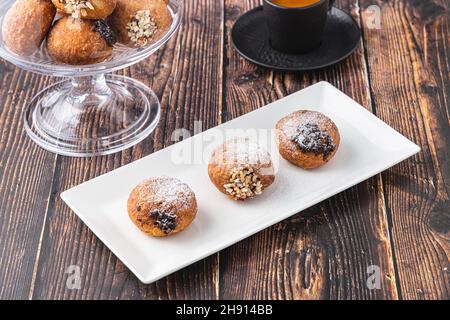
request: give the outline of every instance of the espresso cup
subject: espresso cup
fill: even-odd
[[[323,33],[329,12],[333,4],[334,0],[319,0],[318,2],[306,7],[286,7],[278,5],[268,0],[264,0],[264,10],[266,17],[269,34],[270,43],[273,48],[282,52],[296,54],[310,52],[321,44]]]

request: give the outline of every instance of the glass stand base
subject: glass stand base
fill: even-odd
[[[24,115],[25,129],[33,141],[43,148],[52,152],[66,156],[81,157],[104,155],[114,153],[128,148],[143,140],[155,129],[160,117],[160,105],[157,97],[152,90],[140,82],[124,76],[110,75],[98,75],[100,76],[78,77],[63,81],[46,88],[33,98],[29,104]]]

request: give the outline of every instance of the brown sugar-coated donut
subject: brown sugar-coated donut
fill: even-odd
[[[322,166],[332,159],[338,150],[340,142],[340,136],[338,128],[333,121],[320,112],[302,110],[293,113],[279,120],[276,126],[276,140],[282,157],[293,164],[302,168],[309,169],[316,168]]]
[[[117,0],[52,0],[53,4],[58,10],[71,15],[75,18],[90,19],[106,19],[114,10],[117,4]]]
[[[107,59],[112,55],[115,37],[105,22],[101,20],[94,21],[77,19],[68,16],[62,18],[55,23],[48,36],[47,43],[47,48],[50,56],[55,60],[59,62],[74,65],[84,65],[98,63]]]
[[[112,28],[114,29],[121,43],[135,47],[140,47],[152,44],[164,36],[171,26],[173,19],[168,8],[166,3],[162,0],[118,0],[117,6],[113,13],[108,19]]]
[[[213,151],[211,158],[208,165],[208,173],[211,180],[218,190],[235,200],[243,200],[252,198],[263,193],[263,191],[273,183],[275,178],[273,164],[269,153],[258,145],[246,138],[235,138],[226,142]]]
[[[156,177],[144,181],[134,188],[131,193],[128,200],[128,212],[129,216],[135,225],[142,231],[152,236],[159,237],[163,237],[180,232],[189,226],[196,216],[197,210],[197,204],[195,195],[188,185],[175,178],[165,177]]]
[[[56,13],[56,9],[49,0],[17,0],[6,14],[3,22],[2,35],[6,46],[12,51],[17,54],[27,56],[32,54],[39,49],[42,43],[51,27],[54,18]]]

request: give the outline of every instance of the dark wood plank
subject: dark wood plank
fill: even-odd
[[[152,87],[161,99],[162,109],[162,116],[160,124],[153,135],[135,148],[116,155],[91,159],[77,159],[59,158],[55,183],[55,189],[48,212],[48,220],[44,237],[35,287],[33,291],[33,298],[42,299],[59,299],[63,298],[78,299],[197,299],[202,298],[213,299],[217,298],[217,255],[205,259],[177,273],[148,286],[141,284],[130,272],[59,199],[60,192],[89,179],[119,167],[173,143],[170,139],[172,131],[177,128],[185,128],[192,131],[195,120],[203,120],[203,128],[217,125],[221,108],[222,64],[220,57],[222,52],[222,3],[213,0],[185,1],[185,19],[181,29],[168,45],[151,58],[133,67],[127,73]],[[66,286],[66,268],[71,265],[81,266],[82,283],[80,290],[69,290]]]
[[[56,161],[56,156],[41,149],[29,140],[23,128],[22,116],[28,101],[49,82],[48,78],[27,73],[0,59],[0,207],[0,298],[5,299],[27,299],[32,285],[36,258],[39,252],[41,233],[45,218],[45,213],[49,198],[53,173]]]
[[[47,83],[54,80],[26,73],[0,60],[0,241],[0,298],[125,298],[307,298],[449,298],[449,193],[450,157],[448,36],[449,32],[449,4],[447,0],[376,2],[382,9],[382,30],[369,30],[363,18],[367,67],[363,47],[345,63],[321,72],[306,74],[282,74],[260,69],[239,58],[229,44],[229,34],[232,24],[241,13],[256,5],[259,1],[226,0],[226,62],[222,61],[222,4],[212,0],[187,3],[184,31],[156,56],[124,73],[140,79],[154,88],[162,99],[163,119],[155,134],[135,148],[113,156],[85,160],[59,158],[38,148],[24,134],[21,119],[25,103]],[[423,147],[422,154],[374,178],[221,252],[219,256],[213,256],[150,286],[141,285],[134,277],[58,198],[60,192],[81,182],[130,162],[169,144],[171,130],[182,126],[192,129],[193,120],[202,119],[205,128],[233,118],[320,80],[328,80],[368,108],[372,106],[377,115]],[[365,286],[366,266],[379,265],[383,271],[382,290],[370,291]],[[82,266],[82,290],[68,290],[65,286],[67,267],[73,264]],[[221,64],[228,65],[225,76],[226,91],[222,92]],[[350,9],[351,1],[337,1],[342,8]],[[360,6],[364,9],[374,2],[362,0]],[[358,7],[351,7],[355,16],[359,14]],[[51,180],[56,167],[55,181]]]
[[[376,1],[381,10],[381,30],[364,28],[368,51],[369,70],[376,112],[379,117],[422,147],[422,152],[413,158],[384,173],[383,177],[388,216],[392,224],[391,229],[396,258],[401,297],[405,299],[450,299],[449,255],[450,251],[450,213],[449,209],[450,163],[449,70],[450,3],[446,0],[421,1],[417,0],[404,0],[392,2]],[[363,0],[363,8],[372,5],[373,1]]]
[[[220,298],[303,299],[397,299],[397,294],[392,255],[389,238],[381,180],[376,177],[272,227],[220,253]],[[232,25],[239,15],[259,4],[260,1],[252,1],[226,0],[226,23],[228,67],[226,71],[226,119],[230,119],[271,102],[321,80],[327,80],[370,109],[371,105],[363,46],[347,61],[325,71],[301,74],[273,72],[259,68],[241,58],[231,47],[229,38]],[[371,265],[378,265],[382,271],[381,290],[369,290],[366,285],[367,269]],[[358,20],[358,9],[351,6],[352,1],[338,1],[339,5],[349,11],[353,11]]]

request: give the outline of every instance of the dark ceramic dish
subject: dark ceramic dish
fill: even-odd
[[[321,69],[335,64],[345,59],[352,54],[357,47],[361,37],[361,32],[356,22],[350,15],[343,11],[333,7],[328,17],[323,36],[321,45],[311,51],[301,54],[288,54],[276,50],[270,45],[268,28],[266,21],[266,17],[261,6],[247,12],[238,19],[233,27],[231,35],[233,45],[240,55],[252,62],[258,65],[272,69],[287,71],[307,71]]]

